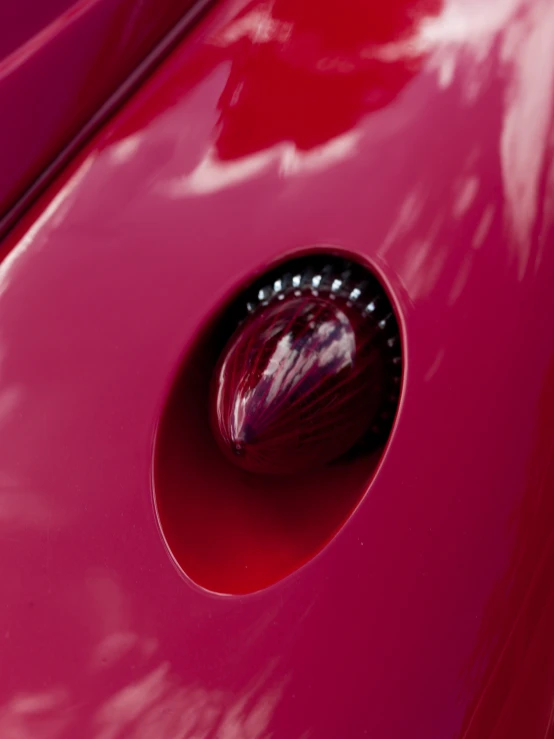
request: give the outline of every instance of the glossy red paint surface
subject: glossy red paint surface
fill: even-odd
[[[65,0],[20,0],[0,4],[0,150],[0,218],[32,182],[144,58],[161,38],[193,4],[192,0]]]
[[[156,509],[164,539],[173,558],[187,578],[209,592],[226,595],[255,593],[274,584],[307,563],[321,550],[348,519],[364,495],[379,463],[380,451],[357,455],[351,460],[314,468],[308,472],[283,477],[275,475],[255,475],[229,462],[217,447],[209,423],[209,374],[206,383],[204,355],[195,347],[164,409],[157,434],[153,473]]]
[[[385,737],[389,739],[543,739],[550,737],[554,684],[553,512],[554,364],[554,252],[553,163],[554,7],[550,0],[448,0],[442,4],[395,3],[368,5],[306,2],[296,28],[292,6],[223,2],[110,125],[6,243],[0,278],[0,472],[1,652],[0,736],[46,737]],[[399,304],[407,364],[400,416],[381,466],[352,518],[320,555],[282,582],[249,597],[217,597],[194,586],[173,567],[156,524],[151,479],[153,440],[174,375],[202,325],[243,281],[301,247],[334,244],[369,262],[382,276]],[[343,58],[347,51],[372,63],[359,85],[357,60]],[[271,128],[261,127],[271,102]]]

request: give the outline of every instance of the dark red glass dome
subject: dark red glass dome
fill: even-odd
[[[256,300],[247,305],[250,313],[238,327],[224,348],[214,374],[211,393],[211,422],[214,435],[223,452],[236,464],[251,472],[265,474],[295,474],[331,462],[350,450],[364,435],[379,427],[389,398],[393,349],[398,341],[396,323],[385,297],[374,289],[370,300],[366,300],[366,285],[351,281],[349,272],[339,274],[329,266],[319,271],[307,269],[297,274],[286,274],[258,292]],[[389,310],[382,318],[383,298]]]

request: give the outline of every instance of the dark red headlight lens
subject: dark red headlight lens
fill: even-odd
[[[332,267],[318,271],[306,269],[298,274],[286,274],[259,291],[258,299],[249,305],[250,313],[231,337],[223,351],[214,375],[211,394],[211,423],[215,438],[223,451],[234,463],[251,472],[266,474],[292,474],[308,470],[336,459],[348,451],[369,431],[378,427],[389,395],[394,348],[398,341],[396,323],[390,310],[383,315],[383,294],[366,294],[366,286],[351,280],[348,273],[337,274]]]

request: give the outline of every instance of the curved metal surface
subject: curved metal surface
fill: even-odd
[[[0,124],[0,231],[3,224],[1,217],[54,159],[150,52],[160,40],[194,4],[193,0],[110,0],[22,0],[16,4],[4,3],[0,10],[0,107],[3,113]]]
[[[222,2],[97,139],[8,241],[0,273],[0,466],[1,658],[0,735],[38,739],[74,737],[370,737],[434,739],[544,739],[550,736],[554,693],[553,552],[554,311],[554,168],[553,164],[554,10],[551,0],[450,0],[431,2],[351,3],[276,2]],[[360,506],[340,534],[307,566],[265,591],[246,597],[213,597],[180,577],[163,547],[152,505],[151,458],[154,433],[173,375],[201,325],[241,282],[297,248],[319,243],[337,244],[371,263],[394,292],[400,308],[406,353],[405,388],[397,426],[382,466]]]

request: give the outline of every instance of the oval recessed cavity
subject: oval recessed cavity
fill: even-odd
[[[395,313],[387,294],[375,276],[359,264],[330,254],[311,255],[281,264],[241,290],[236,298],[209,324],[187,356],[166,405],[157,437],[154,474],[157,511],[167,544],[179,566],[197,584],[213,592],[234,594],[258,591],[290,573],[316,554],[345,522],[363,496],[376,469],[391,430],[398,404],[402,372],[401,342]]]

